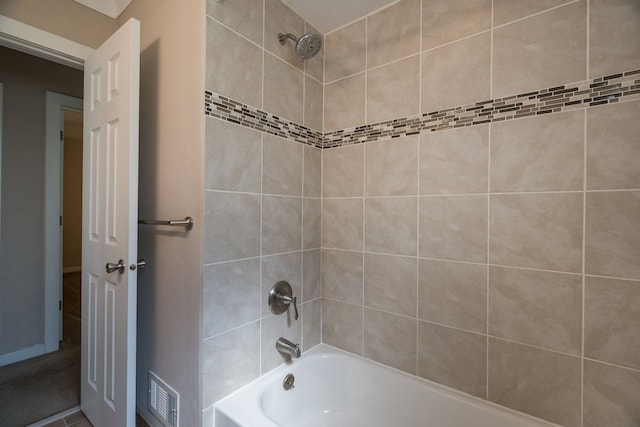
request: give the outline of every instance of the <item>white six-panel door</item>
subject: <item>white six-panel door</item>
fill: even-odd
[[[136,290],[138,169],[139,41],[140,23],[132,18],[113,35],[85,61],[84,78],[83,195],[82,256],[82,340],[81,405],[84,412],[95,427],[133,427],[135,422],[136,304]],[[117,264],[120,259],[124,268],[107,274],[106,263]]]

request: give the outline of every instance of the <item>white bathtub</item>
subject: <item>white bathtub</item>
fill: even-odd
[[[326,345],[319,345],[291,363],[278,368],[217,403],[215,409],[215,427],[464,427],[548,427],[554,425],[501,407],[419,378],[408,375]],[[295,375],[295,388],[288,391],[283,390],[283,380],[288,373]]]

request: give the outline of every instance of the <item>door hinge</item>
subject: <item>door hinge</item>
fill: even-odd
[[[63,141],[64,137],[64,135],[63,130],[60,130],[60,141]]]
[[[62,220],[62,216],[59,216],[59,225],[62,226],[63,224]]]
[[[62,302],[63,301],[59,300],[59,311],[62,311]]]

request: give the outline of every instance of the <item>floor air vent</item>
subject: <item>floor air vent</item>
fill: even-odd
[[[149,371],[148,391],[149,395],[148,402],[148,408],[155,417],[162,422],[162,425],[168,427],[178,427],[178,409],[179,397],[178,393],[157,376],[153,372]]]

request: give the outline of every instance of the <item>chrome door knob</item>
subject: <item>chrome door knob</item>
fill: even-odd
[[[132,264],[128,267],[131,271],[135,271],[137,269],[145,269],[146,265],[146,261],[143,259],[139,259],[137,263],[136,264]]]
[[[116,271],[117,271],[121,274],[124,273],[126,267],[123,260],[121,259],[120,259],[117,264],[111,263],[107,263],[106,266],[106,272],[110,274]]]

